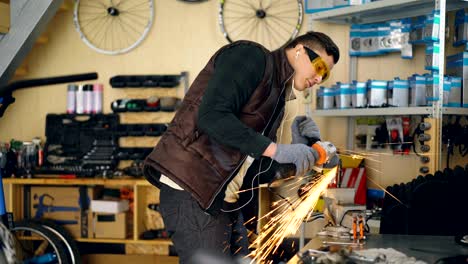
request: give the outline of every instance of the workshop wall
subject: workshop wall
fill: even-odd
[[[112,89],[109,84],[109,78],[116,75],[133,74],[178,74],[182,71],[188,71],[190,84],[213,53],[219,48],[227,43],[218,26],[218,1],[210,1],[194,4],[173,0],[155,1],[155,20],[148,36],[137,48],[126,54],[114,56],[100,54],[86,46],[80,39],[73,25],[72,10],[58,13],[47,28],[49,41],[44,45],[36,45],[27,58],[28,72],[22,79],[89,72],[99,72],[99,82],[104,84],[104,113],[111,113],[110,105],[113,100],[126,97],[146,97],[150,89]],[[44,138],[45,118],[48,113],[64,113],[66,106],[66,84],[21,90],[15,92],[16,102],[8,108],[0,123],[0,140],[8,140],[14,138],[20,140],[29,140],[36,136]],[[415,72],[423,72],[424,58],[424,49],[417,48],[414,60],[403,60],[396,54],[374,58],[359,58],[358,71],[359,80],[391,78],[398,76],[404,77]],[[414,178],[419,167],[416,156],[394,156],[387,150],[368,159],[369,173],[380,184],[384,186]],[[337,81],[348,81],[348,64],[349,26],[335,25],[317,22],[311,27],[306,14],[300,34],[304,33],[310,28],[329,34],[339,47],[342,55],[340,60],[333,70],[331,78],[323,85],[328,86]],[[348,125],[347,118],[317,118],[316,120],[321,129],[323,139],[331,141],[342,149],[346,149]],[[287,113],[283,128],[279,131],[280,143],[290,143],[290,124],[296,115],[306,113],[305,109],[316,102],[306,100],[302,93],[297,93],[298,99],[287,103]],[[172,114],[147,113],[138,115],[139,120],[126,120],[130,122],[170,122]],[[147,141],[138,141],[151,146],[156,142],[152,139]],[[180,86],[178,94],[184,88]]]
[[[192,4],[175,1],[155,1],[155,20],[148,36],[137,48],[126,54],[113,56],[100,54],[91,49],[80,40],[79,35],[74,28],[72,10],[58,13],[48,26],[47,33],[49,40],[46,45],[36,45],[27,58],[28,74],[21,79],[90,72],[96,71],[99,75],[99,82],[104,83],[104,113],[111,113],[110,105],[113,100],[124,97],[129,93],[135,93],[140,89],[112,89],[109,84],[109,78],[115,75],[132,74],[178,74],[182,71],[189,71],[190,84],[201,69],[216,50],[227,43],[218,27],[217,1],[209,1],[197,4]],[[35,136],[44,137],[45,119],[47,113],[64,113],[66,108],[66,84],[57,85],[23,90],[15,92],[16,102],[10,106],[0,124],[0,139],[5,140],[12,138],[23,140],[29,140]]]
[[[412,152],[408,155],[394,155],[390,149],[383,150],[372,150],[372,151],[360,150],[356,151],[366,157],[366,162],[367,174],[370,179],[379,185],[384,187],[398,183],[409,181],[417,176],[419,168],[421,164],[418,157]],[[395,77],[406,78],[415,73],[425,73],[424,67],[425,63],[425,46],[413,46],[413,52],[414,58],[410,60],[405,60],[401,58],[399,53],[396,53],[374,57],[359,57],[357,64],[357,76],[358,81],[366,81],[370,79],[381,80],[389,80]],[[328,87],[334,82],[338,81],[345,82],[349,82],[349,58],[348,54],[349,48],[349,26],[345,25],[335,25],[313,21],[309,21],[308,29],[326,32],[335,40],[340,48],[341,55],[338,72],[333,71],[331,75],[336,77],[332,82],[329,81],[323,85]],[[348,117],[326,117],[318,119],[322,122],[320,127],[324,138],[335,143],[338,148],[343,150],[347,149]],[[374,183],[368,181],[368,186],[377,187]]]
[[[110,105],[113,100],[126,97],[144,98],[152,89],[111,89],[108,79],[115,75],[134,74],[178,74],[182,71],[189,71],[189,82],[191,83],[213,53],[219,48],[227,43],[218,26],[218,1],[212,1],[194,4],[175,1],[155,1],[155,20],[148,36],[137,48],[126,54],[114,56],[100,54],[91,49],[83,43],[73,25],[72,10],[57,13],[47,28],[48,43],[44,45],[36,45],[27,58],[28,74],[20,79],[37,78],[51,76],[91,72],[96,71],[100,75],[97,82],[104,83],[104,113],[111,113]],[[66,108],[66,84],[49,86],[15,91],[16,102],[9,107],[0,125],[0,139],[7,140],[14,138],[20,140],[29,140],[36,136],[44,138],[45,128],[45,118],[48,113],[64,113]],[[287,103],[287,113],[283,129],[278,132],[282,143],[290,142],[290,125],[296,114],[303,114],[308,106],[301,93],[297,93],[297,99]],[[126,120],[130,122],[170,122],[172,114],[146,113],[137,120]],[[336,65],[332,77],[325,84],[330,84],[347,76],[347,56],[342,56],[340,63]],[[346,138],[346,123],[337,122],[339,129],[333,130],[338,145],[344,145]],[[347,50],[347,31],[336,32],[335,40],[343,51]],[[329,34],[335,30],[341,30],[340,26],[329,26],[324,30]],[[300,35],[307,31],[305,19]],[[316,121],[321,125],[325,121],[320,119]],[[335,124],[335,119],[327,121]]]

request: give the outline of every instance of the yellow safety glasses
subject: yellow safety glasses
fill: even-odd
[[[304,47],[305,49],[311,62],[313,67],[314,67],[316,74],[322,76],[322,81],[319,83],[322,83],[328,79],[330,75],[330,71],[326,63],[319,55],[309,48],[305,46]]]

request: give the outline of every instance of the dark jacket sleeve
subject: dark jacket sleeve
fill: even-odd
[[[264,52],[260,48],[250,45],[238,45],[228,49],[217,56],[215,63],[215,70],[212,78],[209,82],[201,103],[198,114],[198,128],[219,143],[237,149],[242,153],[256,158],[260,157],[271,142],[271,140],[243,124],[238,117],[243,107],[248,101],[263,77],[266,61]]]

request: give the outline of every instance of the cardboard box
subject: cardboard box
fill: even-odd
[[[32,186],[30,190],[30,206],[31,218],[38,219],[43,218],[50,219],[66,228],[74,238],[88,238],[88,217],[89,203],[93,196],[93,188],[88,186],[74,187],[53,187],[49,186],[45,187],[41,186]],[[86,197],[80,195],[80,192],[85,194]]]
[[[106,238],[121,239],[125,239],[127,234],[126,221],[126,212],[114,214],[104,213],[100,213],[92,212],[92,236],[95,238]]]
[[[116,213],[120,213],[128,211],[129,207],[129,201],[124,199],[124,200],[117,201],[99,200],[92,200],[91,203],[91,207],[90,207],[92,212],[107,213],[111,213],[115,214]]]
[[[455,76],[462,78],[462,90],[461,95],[462,99],[462,107],[468,107],[468,52],[467,51],[449,56],[447,56],[446,61],[446,72],[448,75]]]

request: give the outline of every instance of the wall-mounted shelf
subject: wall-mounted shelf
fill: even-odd
[[[362,24],[378,22],[424,15],[431,13],[434,8],[434,0],[382,0],[361,5],[352,6],[334,9],[310,14],[309,16],[311,20],[317,20],[330,23],[345,24],[353,23],[356,24]],[[468,3],[467,1],[457,0],[447,0],[446,9],[448,11],[454,10],[460,8],[467,7]]]
[[[338,117],[343,116],[341,117],[362,116],[381,116],[404,115],[431,115],[433,110],[432,107],[391,107],[387,108],[367,108],[345,109],[341,109],[319,110],[313,110],[311,113],[312,116],[331,116]]]
[[[444,107],[443,110],[442,109],[444,116],[445,114],[452,115],[463,115],[468,116],[468,108],[458,108],[448,107]]]
[[[140,234],[147,230],[147,225],[145,225],[145,221],[147,214],[147,207],[148,197],[153,196],[159,197],[159,190],[153,186],[145,179],[125,178],[105,179],[101,178],[87,178],[65,179],[50,178],[50,175],[37,175],[45,178],[22,179],[20,178],[3,178],[3,182],[6,192],[6,201],[7,210],[13,212],[15,220],[23,219],[25,216],[24,210],[25,206],[24,195],[24,191],[23,187],[28,186],[91,186],[100,185],[112,188],[125,186],[133,189],[134,199],[132,220],[133,224],[130,231],[131,235],[125,239],[86,238],[77,237],[76,240],[80,242],[93,243],[128,244],[134,244],[160,247],[162,254],[169,255],[169,247],[173,242],[169,239],[160,239],[144,240],[140,239]],[[159,203],[159,200],[151,202]]]
[[[468,7],[468,0],[380,0],[362,5],[350,6],[308,14],[309,22],[309,30],[315,31],[315,26],[322,27],[317,21],[332,24],[340,24],[346,27],[352,24],[364,24],[382,22],[431,14],[435,9],[440,11],[438,35],[445,36],[448,32],[445,14],[450,11]],[[317,110],[311,110],[311,116],[335,117],[346,118],[348,125],[346,143],[347,149],[354,149],[356,122],[355,117],[413,116],[424,116],[424,121],[432,124],[431,129],[425,132],[432,135],[432,140],[426,143],[432,151],[426,155],[431,156],[429,164],[420,164],[429,168],[430,173],[443,169],[442,160],[442,145],[440,139],[442,135],[443,119],[444,115],[468,115],[468,108],[450,108],[442,106],[442,102],[438,101],[436,105],[424,107],[410,107],[402,108],[398,107],[380,108]],[[445,68],[446,42],[450,43],[450,39],[442,38],[439,41],[440,48],[438,53],[432,53],[433,58],[437,57],[439,69]],[[349,80],[358,80],[358,57],[350,56],[348,63]],[[443,87],[443,71],[437,73],[439,77],[439,87]],[[370,173],[370,177],[385,175],[384,169],[381,169],[378,174]],[[444,98],[443,89],[438,89],[438,98]],[[375,159],[382,163],[388,158],[383,156]],[[415,177],[409,174],[404,177]],[[419,169],[416,175],[420,174]]]
[[[89,238],[78,238],[75,240],[79,242],[98,243],[119,244],[134,244],[155,245],[165,245],[169,246],[173,244],[171,240],[169,239],[162,239],[144,240],[124,239],[109,239]]]
[[[119,179],[110,179],[88,178],[67,179],[49,178],[36,178],[32,179],[12,178],[4,178],[3,181],[6,184],[29,185],[95,185],[118,186],[130,185],[147,186],[152,186],[149,182],[144,179],[125,178]],[[40,177],[42,175],[37,175]]]

